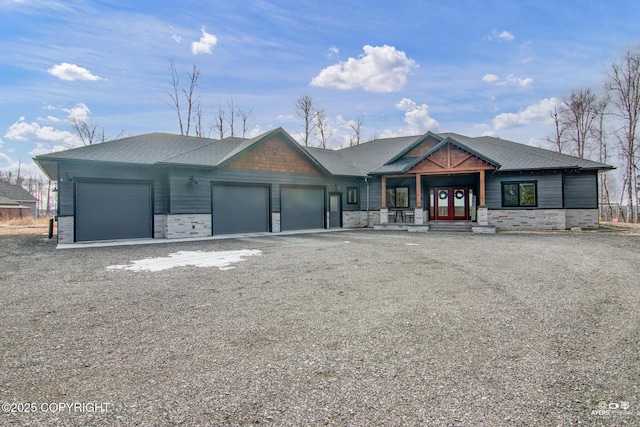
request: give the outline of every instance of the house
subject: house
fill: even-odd
[[[0,180],[0,218],[21,218],[30,216],[35,218],[37,215],[37,199],[21,186],[12,184],[8,182]],[[24,209],[26,208],[30,209],[27,211]]]
[[[468,221],[476,231],[519,229],[564,229],[578,226],[589,228],[598,227],[598,172],[612,166],[492,137],[473,138],[449,133],[379,139],[339,150],[302,147],[281,127],[251,139],[227,138],[220,140],[153,133],[37,156],[34,160],[51,179],[57,181],[59,243],[113,239],[198,237],[225,234],[345,227],[385,226],[391,223],[410,229],[429,230],[429,224],[451,221]]]

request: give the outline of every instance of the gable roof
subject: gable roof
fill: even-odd
[[[609,165],[493,137],[469,137],[453,133],[436,134],[431,132],[421,135],[378,139],[338,150],[333,150],[301,146],[283,128],[277,128],[250,139],[233,137],[220,140],[160,133],[154,133],[131,137],[34,157],[37,164],[53,179],[57,179],[57,161],[89,161],[150,166],[157,165],[216,168],[221,167],[269,138],[278,137],[311,163],[322,173],[342,176],[365,177],[369,175],[394,174],[404,173],[449,143],[475,156],[502,171],[556,169],[612,169]],[[440,142],[421,156],[405,157],[409,152],[430,137]]]
[[[612,169],[612,166],[602,163],[545,149],[522,144],[499,138],[484,136],[474,138],[452,133],[440,134],[452,138],[496,161],[501,165],[499,171],[558,169]]]
[[[27,202],[36,201],[37,199],[21,186],[12,184],[8,182],[4,181],[0,181],[0,196],[13,201],[20,202]]]
[[[477,157],[486,163],[497,168],[501,166],[498,162],[463,144],[448,136],[444,138],[434,134],[428,136],[433,136],[440,141],[436,145],[421,156],[413,157],[401,157],[427,138],[419,138],[417,143],[413,144],[384,165],[376,170],[371,172],[373,174],[403,174],[430,156],[449,144]]]

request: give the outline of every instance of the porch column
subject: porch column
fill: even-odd
[[[421,176],[420,174],[416,174],[416,208],[422,208],[422,202],[421,183]]]
[[[386,176],[382,176],[381,181],[381,192],[382,190],[381,199],[381,208],[386,208],[386,203],[387,205],[386,198]]]
[[[386,201],[386,176],[382,176],[381,179],[381,192],[382,190],[381,198],[380,219],[380,223],[383,224],[387,224],[389,220],[388,215],[388,209],[386,206],[387,202]]]
[[[480,198],[479,205],[477,211],[477,224],[481,226],[489,226],[488,217],[488,210],[486,206],[485,193],[485,171],[480,169],[479,174],[479,178],[480,183],[479,188]]]
[[[485,171],[480,169],[479,173],[480,183],[479,188],[480,198],[479,202],[479,206],[485,206],[486,203],[485,198]]]

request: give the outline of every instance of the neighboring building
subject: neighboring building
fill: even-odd
[[[278,128],[252,139],[230,138],[219,140],[154,133],[38,156],[34,160],[49,177],[58,182],[58,236],[60,242],[86,241],[111,239],[199,237],[222,234],[383,225],[396,221],[395,226],[426,230],[432,221],[468,221],[477,232],[506,229],[563,229],[575,227],[594,228],[598,226],[598,171],[612,166],[490,137],[472,138],[454,134],[433,134],[376,140],[339,150],[302,147],[284,129]]]
[[[29,192],[19,185],[15,185],[5,181],[0,181],[0,197],[5,198],[0,201],[0,205],[6,206],[4,209],[21,209],[19,208],[13,208],[7,207],[12,205],[14,206],[19,205],[23,208],[26,207],[30,210],[26,216],[24,213],[19,214],[18,217],[25,217],[29,215],[35,218],[37,215],[37,199],[29,193]],[[5,212],[5,216],[9,214]]]

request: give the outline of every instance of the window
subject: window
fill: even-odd
[[[537,207],[537,181],[528,181],[524,182],[502,182],[502,207]]]
[[[387,207],[405,208],[409,208],[409,187],[397,187],[396,188],[386,189],[386,195]]]
[[[347,187],[347,204],[357,204],[358,202],[358,188],[356,187]]]

